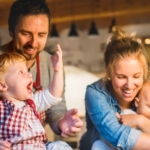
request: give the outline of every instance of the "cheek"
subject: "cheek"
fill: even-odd
[[[139,107],[137,113],[142,115],[147,116],[149,114],[150,116],[150,110],[145,107],[141,107],[140,105],[140,109]]]
[[[143,78],[139,78],[141,79],[137,80],[137,86],[138,84],[141,88],[142,87],[144,80],[143,82]]]
[[[124,83],[121,83],[123,82],[115,78],[114,78],[111,80],[112,84],[112,85],[114,89],[122,87]]]
[[[27,44],[28,39],[25,39],[27,38],[20,36],[22,35],[19,35],[14,38],[15,40],[16,45],[20,47],[21,46],[23,46],[26,42]]]
[[[43,48],[44,48],[47,40],[47,38],[42,38],[44,39],[40,40],[40,47]]]

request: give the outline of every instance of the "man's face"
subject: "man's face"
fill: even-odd
[[[46,43],[49,30],[49,21],[47,15],[43,14],[39,14],[41,15],[36,15],[20,16],[20,17],[16,26],[15,25],[15,30],[13,35],[13,45],[16,51],[21,54],[28,60],[32,60],[36,58],[37,54],[41,52],[44,48]]]

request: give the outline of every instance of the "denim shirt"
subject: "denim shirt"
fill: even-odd
[[[133,148],[137,141],[140,135],[141,131],[138,130],[122,124],[119,124],[118,120],[116,117],[116,112],[121,113],[121,109],[118,104],[118,103],[111,90],[111,88],[109,88],[103,84],[102,83],[102,79],[101,79],[96,82],[92,84],[87,86],[85,98],[86,112],[86,117],[87,129],[86,133],[82,136],[80,143],[80,150],[91,150],[92,144],[97,140],[98,140],[102,139],[107,141],[119,150],[129,150]]]

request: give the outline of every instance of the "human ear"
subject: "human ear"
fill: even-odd
[[[0,81],[0,91],[2,92],[6,92],[8,88],[6,84],[2,81]]]
[[[133,100],[135,100],[135,107],[137,108],[139,105],[139,98],[137,97]]]

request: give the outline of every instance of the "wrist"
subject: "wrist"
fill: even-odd
[[[57,130],[61,135],[62,130],[61,129],[62,119],[64,118],[62,118],[58,120],[56,124]]]

